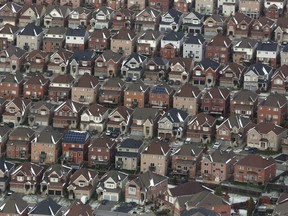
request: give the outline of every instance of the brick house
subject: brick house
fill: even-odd
[[[121,69],[121,75],[125,78],[129,77],[132,79],[136,80],[141,79],[142,76],[144,72],[144,66],[147,60],[147,57],[143,55],[133,52],[132,54],[126,57],[123,61]]]
[[[36,138],[32,140],[31,147],[31,161],[38,164],[52,164],[57,163],[61,153],[61,144],[63,135],[59,132],[55,130],[52,127],[48,126],[42,130]]]
[[[141,154],[141,159],[140,172],[144,173],[147,171],[151,171],[158,174],[162,175],[166,175],[168,170],[168,165],[170,161],[171,148],[167,142],[161,141],[151,141],[145,148],[143,152]]]
[[[278,5],[272,4],[267,8],[265,8],[264,14],[265,12],[265,17],[275,20],[276,20],[281,16],[283,12],[283,8],[280,9],[276,6]],[[279,3],[278,1],[277,3]]]
[[[282,124],[285,119],[286,119],[287,115],[287,107],[288,102],[285,96],[282,95],[277,93],[275,94],[271,93],[269,96],[258,105],[257,114],[257,121],[258,123],[263,122],[272,122],[278,125]]]
[[[14,171],[15,165],[14,163],[7,161],[3,159],[1,159],[0,162],[1,167],[0,172],[1,179],[0,183],[0,187],[1,191],[5,192],[7,188],[8,190],[8,184],[10,180],[11,176],[11,173]],[[2,213],[2,210],[1,211]]]
[[[154,81],[163,81],[167,76],[169,71],[170,63],[166,58],[160,57],[155,56],[147,60],[147,62],[145,66],[144,76],[145,78],[146,79]]]
[[[98,56],[95,60],[94,75],[100,77],[117,77],[119,72],[124,58],[123,55],[114,52],[110,50],[105,50],[102,54]]]
[[[192,5],[192,4],[193,3],[188,0],[174,0],[174,2],[173,7],[178,10],[182,12],[183,14],[187,14],[191,9]]]
[[[64,48],[65,42],[66,33],[66,29],[62,26],[63,27],[52,27],[48,29],[43,38],[43,50],[47,52],[54,52],[61,48]]]
[[[115,12],[113,9],[107,6],[102,5],[102,6],[97,9],[92,13],[92,17],[90,20],[90,25],[92,29],[101,29],[105,28],[110,29],[112,24],[112,19]]]
[[[7,125],[5,124],[2,126],[1,124],[0,129],[0,157],[5,156],[6,152],[6,145],[8,141],[8,137],[10,132],[11,132],[11,128]],[[1,188],[1,182],[0,184],[0,190]]]
[[[9,73],[5,74],[5,78],[1,80],[0,85],[0,96],[6,99],[12,100],[11,99],[20,97],[23,93],[23,89],[24,79],[22,73],[18,72],[14,73],[16,74],[11,74]]]
[[[153,138],[156,134],[157,128],[157,124],[160,117],[160,112],[158,109],[148,108],[136,108],[133,114],[133,121],[131,127],[131,135],[136,136],[140,136],[146,138]]]
[[[268,150],[278,151],[281,147],[283,137],[284,139],[287,135],[287,129],[275,124],[271,122],[263,122],[259,123],[254,127],[250,129],[247,133],[247,146],[250,147],[254,147],[260,150],[265,150],[270,149]]]
[[[67,188],[69,196],[69,199],[79,199],[79,200],[84,196],[86,196],[89,200],[93,194],[95,192],[99,177],[98,176],[98,172],[90,170],[86,168],[80,168],[71,176],[68,187]]]
[[[213,87],[204,94],[202,99],[202,103],[201,108],[202,106],[202,111],[207,113],[212,114],[218,115],[225,116],[229,113],[230,107],[230,90],[229,90],[226,88],[217,87]]]
[[[217,62],[209,58],[205,58],[196,65],[195,67],[194,65],[192,76],[192,83],[194,86],[198,86],[201,90],[202,89],[206,87],[211,87],[215,86],[217,82],[219,77],[219,73],[221,68],[221,65]]]
[[[73,1],[69,0],[60,0],[60,5],[63,6],[67,6],[72,8],[76,8],[80,7],[81,1],[79,0],[71,0]]]
[[[216,132],[216,139],[219,143],[226,144],[227,144],[233,147],[236,146],[241,146],[241,145],[246,139],[246,134],[249,129],[253,127],[254,127],[254,123],[252,123],[250,118],[248,116],[236,115],[230,115],[226,120],[217,127]]]
[[[47,96],[48,94],[48,92],[50,80],[45,78],[42,74],[37,74],[35,75],[30,77],[24,84],[23,92],[23,96],[24,98],[40,100]]]
[[[182,25],[183,19],[183,13],[174,8],[172,8],[162,14],[161,16],[161,20],[159,24],[159,31],[164,32],[166,32],[172,30],[176,31],[180,30],[180,26]]]
[[[240,39],[233,47],[233,62],[237,63],[238,64],[249,63],[253,62],[256,55],[256,49],[258,46],[258,41],[253,39],[247,38],[242,38],[244,39]]]
[[[115,156],[116,150],[116,141],[106,136],[101,136],[103,137],[99,137],[92,140],[91,141],[88,147],[88,163],[90,167],[94,166],[98,168],[101,168],[106,169],[110,167],[110,165],[114,163]]]
[[[59,50],[53,52],[53,54],[51,54],[48,65],[48,70],[53,71],[53,73],[60,74],[66,74],[68,71],[69,73],[69,68],[70,58],[72,57],[73,53],[72,51],[66,50],[62,48],[57,49]]]
[[[190,58],[186,58],[178,57],[180,58],[175,58],[170,60],[170,71],[168,74],[169,80],[178,81],[182,82],[180,83],[185,83],[189,82],[192,75],[192,71],[194,64],[193,65],[193,60]]]
[[[267,41],[259,44],[256,50],[256,62],[260,62],[264,64],[266,64],[275,68],[276,68],[278,64],[280,51],[279,47],[277,43],[271,41]]]
[[[195,11],[201,14],[206,15],[212,15],[214,12],[216,6],[215,2],[210,0],[206,0],[202,1],[196,0],[195,3]]]
[[[236,13],[235,15],[231,17],[229,21],[227,23],[227,36],[232,36],[238,38],[246,37],[250,36],[251,26],[252,28],[253,22],[254,20],[248,16],[242,13]]]
[[[257,19],[260,15],[263,9],[263,2],[259,0],[240,0],[239,3],[239,10],[238,12],[242,13],[252,18]],[[253,10],[250,9],[253,8]]]
[[[251,37],[252,39],[261,40],[264,38],[266,40],[267,40],[271,39],[275,28],[276,28],[276,24],[275,21],[267,17],[263,16],[264,17],[261,17],[253,23],[251,31]]]
[[[84,7],[78,7],[74,9],[73,9],[69,15],[68,20],[68,27],[74,29],[80,26],[83,27],[87,26],[89,24],[89,20],[91,19],[92,10],[88,9]]]
[[[243,76],[245,72],[247,69],[248,68],[244,66],[233,62],[229,62],[220,72],[219,85],[220,87],[224,87],[234,89],[240,89],[243,83]]]
[[[288,64],[288,45],[284,46],[280,52],[281,66],[285,65],[283,64]]]
[[[3,50],[7,50],[8,47],[12,45],[15,45],[16,41],[16,38],[19,31],[20,30],[19,27],[11,25],[12,24],[5,24],[4,26],[0,27],[0,33],[1,37],[0,38],[0,49]]]
[[[188,123],[186,135],[192,142],[201,142],[205,144],[210,143],[212,142],[214,134],[215,134],[216,130],[216,118],[210,115],[206,114],[202,112],[195,115],[196,116],[191,117]]]
[[[130,29],[134,26],[133,25],[135,18],[135,12],[126,8],[120,8],[113,14],[112,28],[116,30],[119,30],[124,27]],[[120,2],[119,0],[118,2]]]
[[[284,64],[276,70],[274,74],[272,75],[271,80],[271,90],[272,92],[276,92],[282,94],[287,94],[288,90],[287,80],[288,74],[288,66],[285,64]]]
[[[250,117],[252,119],[253,119],[256,113],[257,108],[258,104],[258,94],[252,91],[242,89],[231,97],[230,106],[230,114],[238,115],[242,115]]]
[[[157,10],[162,11],[160,12],[164,13],[170,9],[171,7],[171,3],[173,3],[169,0],[148,0],[148,6]]]
[[[89,33],[88,32],[84,27],[79,27],[74,29],[70,28],[67,29],[65,39],[65,48],[72,50],[76,52],[79,50],[84,50],[87,48],[88,42]]]
[[[117,10],[125,7],[125,1],[123,0],[118,0],[120,1],[114,0],[107,0],[107,4],[109,8],[110,7],[115,10]]]
[[[79,103],[88,104],[95,103],[98,93],[100,85],[98,78],[89,74],[86,73],[80,77],[79,78],[74,84],[72,88],[71,96],[71,100]]]
[[[78,131],[68,130],[68,131],[64,133],[62,144],[62,157],[65,162],[69,164],[82,164],[83,162],[88,160],[88,147],[90,143],[90,136],[88,132],[84,131]]]
[[[168,59],[172,59],[176,57],[176,56],[180,56],[182,52],[183,44],[185,36],[183,32],[179,31],[180,32],[176,32],[172,30],[168,31],[170,32],[166,32],[164,36],[161,40],[160,56],[165,58]]]
[[[141,1],[139,2],[135,0],[130,0],[132,1],[128,1],[127,4],[127,8],[134,11],[138,12],[146,7],[146,1]]]
[[[182,110],[179,110],[175,108],[173,108],[165,112],[160,118],[158,122],[158,137],[172,138],[177,139],[181,139],[184,135],[186,131],[187,127],[187,123],[189,118],[188,113]]]
[[[31,126],[37,125],[42,126],[47,126],[52,124],[52,119],[53,113],[55,106],[54,104],[44,101],[40,101],[34,102],[29,111],[28,120],[28,124]]]
[[[10,190],[17,193],[28,194],[36,194],[39,188],[43,172],[43,168],[40,166],[36,164],[29,162],[25,162],[21,164],[20,164],[11,175],[10,188]]]
[[[19,18],[19,22],[18,26],[22,28],[26,26],[29,23],[35,22],[36,25],[39,26],[43,20],[43,19],[46,9],[44,5],[38,5],[34,4],[28,5],[29,4],[24,4],[21,10],[21,12]]]
[[[33,72],[43,73],[46,72],[47,68],[47,62],[48,64],[50,54],[44,51],[40,50],[32,50],[34,51],[29,52],[27,56],[26,57],[26,62],[24,68],[26,71],[26,73]]]
[[[89,215],[93,215],[93,210],[91,206],[90,205],[86,205],[81,202],[77,201],[79,202],[73,202],[69,207],[64,213],[65,216],[73,216],[74,214],[79,215],[85,215],[85,214]]]
[[[232,42],[229,38],[224,36],[220,34],[217,35],[211,39],[211,41],[207,43],[206,51],[205,56],[206,58],[210,58],[222,64],[227,64],[230,60],[232,57]]]
[[[75,129],[79,127],[80,121],[80,117],[82,113],[84,110],[84,105],[80,103],[75,102],[69,99],[63,102],[58,106],[56,108],[54,111],[53,123],[53,127],[58,128],[64,128]]]
[[[143,140],[138,140],[131,138],[127,138],[122,141],[118,146],[117,144],[117,151],[115,157],[115,168],[119,169],[132,170],[136,171],[138,168],[140,161],[140,155],[143,150],[145,144],[144,144]]]
[[[204,27],[204,35],[207,36],[211,36],[213,37],[222,32],[226,29],[226,23],[227,21],[225,17],[218,14],[214,14],[212,15],[207,17],[203,23]]]
[[[110,109],[103,106],[99,104],[95,103],[91,104],[86,108],[81,115],[80,129],[83,130],[87,130],[92,131],[96,130],[98,132],[103,132],[106,127],[106,122],[107,124],[108,117],[110,110]]]
[[[64,101],[70,98],[71,96],[71,89],[74,83],[74,78],[69,74],[61,74],[57,76],[50,82],[49,91],[49,99],[52,101],[58,102],[59,101]]]
[[[119,30],[119,32],[114,35],[111,40],[111,50],[114,52],[121,54],[125,56],[129,56],[130,55],[134,52],[136,45],[137,38],[137,34],[133,31],[124,27]]]
[[[123,104],[123,98],[125,86],[125,82],[123,81],[119,78],[108,78],[110,79],[106,80],[100,88],[99,99],[99,103],[103,105],[106,104],[113,107],[113,106],[117,106]]]
[[[28,215],[29,209],[29,204],[25,201],[23,200],[21,195],[16,193],[11,194],[13,195],[7,197],[1,204],[2,208],[3,207],[0,214],[1,216],[5,216],[8,214],[13,214],[18,216],[18,215],[20,216],[19,211],[23,214],[21,215]]]
[[[40,188],[41,194],[46,195],[51,195],[64,196],[66,192],[68,183],[73,170],[69,167],[59,164],[53,164],[44,172],[42,180],[40,184]]]
[[[135,202],[138,204],[142,205],[146,203],[148,201],[152,201],[163,194],[167,189],[168,187],[168,177],[149,171],[146,172],[141,174],[137,177],[131,180],[126,184],[125,189],[125,202]],[[151,182],[153,182],[152,186]]]
[[[65,6],[60,6],[51,4],[46,8],[46,12],[44,18],[44,24],[45,28],[55,27],[59,27],[63,26],[66,27],[68,23],[69,14],[71,13],[71,9],[69,7]]]
[[[233,151],[225,151],[217,150],[211,153],[208,153],[208,155],[203,155],[203,158],[201,162],[201,176],[205,179],[216,182],[221,182],[226,180],[232,176],[233,175],[234,167],[236,161],[235,154]]]
[[[121,134],[125,134],[129,132],[130,126],[132,122],[132,120],[131,118],[133,113],[133,109],[123,106],[119,106],[113,110],[109,115],[107,125],[107,131],[116,132]]]
[[[189,144],[184,144],[171,155],[172,157],[172,170],[173,170],[171,174],[174,176],[182,177],[186,177],[190,179],[195,178],[196,174],[200,169],[201,162],[202,158],[203,148],[198,147],[197,145]]]
[[[137,53],[148,56],[155,56],[160,46],[160,43],[162,38],[162,34],[157,30],[147,29],[149,30],[147,30],[140,34],[137,40]]]
[[[88,47],[90,50],[94,50],[100,52],[102,52],[108,49],[110,45],[111,35],[110,31],[106,28],[102,28],[104,29],[95,29],[90,36],[88,42]]]
[[[152,108],[156,108],[164,110],[168,110],[172,107],[173,101],[173,95],[175,92],[175,90],[167,84],[165,83],[161,83],[152,87],[149,93],[149,104]]]
[[[202,95],[200,90],[197,86],[193,86],[193,85],[189,83],[185,83],[184,85],[179,88],[179,90],[177,90],[173,96],[173,107],[186,112],[191,116],[193,116],[197,114],[199,110],[200,106],[200,100]]]
[[[287,17],[283,16],[285,17],[280,17],[277,19],[276,26],[277,26],[275,30],[274,31],[274,41],[278,43],[280,43],[284,42],[284,43],[288,42],[288,34],[286,33],[288,29],[288,17]]]
[[[137,107],[141,108],[145,107],[146,104],[148,104],[149,98],[149,92],[150,88],[147,84],[146,86],[142,81],[138,81],[140,82],[133,83],[130,85],[125,89],[124,98],[124,106],[131,108],[133,108]]]
[[[194,35],[194,33],[199,33],[197,34],[202,35],[203,31],[203,29],[204,15],[201,14],[195,11],[193,12],[191,12],[185,15],[184,15],[182,27],[182,31],[189,33],[187,34],[191,33],[191,35]]]
[[[248,154],[248,155],[241,159],[235,164],[234,169],[234,181],[255,184],[260,184],[264,185],[270,182],[276,175],[276,164],[275,160],[271,157],[267,158],[264,158],[258,155],[250,154]]]
[[[9,140],[7,144],[7,148],[6,155],[7,158],[18,159],[28,159],[30,158],[31,146],[31,141],[34,139],[35,135],[35,131],[29,128],[21,127],[16,127],[9,135]]]
[[[92,75],[94,70],[94,65],[96,57],[96,53],[95,51],[89,50],[85,49],[87,50],[76,50],[73,54],[70,60],[70,74],[75,78],[86,73]]]
[[[0,65],[0,71],[6,72],[10,72],[15,73],[23,68],[25,60],[25,58],[27,54],[26,50],[13,46],[10,46],[5,50],[0,51],[0,60],[1,58]]]
[[[271,84],[271,78],[274,73],[274,69],[266,64],[265,64],[258,62],[259,63],[252,64],[245,73],[244,76],[244,82],[243,89],[247,89],[247,90],[264,92],[268,90]]]
[[[22,7],[19,5],[13,2],[5,2],[3,6],[0,7],[0,17],[2,17],[2,21],[0,25],[0,27],[1,27],[6,24],[10,24],[14,26],[16,26],[17,25],[20,14]]]
[[[39,50],[42,48],[44,31],[43,30],[40,26],[36,26],[35,23],[29,23],[18,33],[17,38],[17,47],[29,51],[35,50]]]
[[[2,121],[5,122],[10,122],[14,124],[14,126],[18,126],[24,122],[27,118],[31,104],[31,100],[27,99],[23,99],[16,97],[18,98],[15,98],[8,103],[6,104],[4,113],[2,115]]]
[[[144,7],[140,12],[136,14],[134,23],[135,27],[134,26],[135,31],[140,32],[144,32],[148,30],[157,30],[159,26],[159,24],[161,17],[161,12],[151,7]]]

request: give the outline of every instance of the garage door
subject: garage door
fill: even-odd
[[[54,195],[54,190],[49,190],[48,193],[50,195]]]
[[[42,126],[48,126],[48,122],[44,121],[42,122]]]
[[[104,193],[103,198],[105,200],[114,201],[118,201],[117,198],[117,196],[115,195],[105,195]]]
[[[61,191],[56,191],[56,195],[61,195]]]

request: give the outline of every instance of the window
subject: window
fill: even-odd
[[[134,186],[129,186],[128,189],[128,194],[132,195],[136,195],[136,187]]]

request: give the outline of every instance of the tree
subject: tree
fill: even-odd
[[[250,198],[247,202],[247,216],[252,216],[253,214],[254,209],[255,205],[254,201],[252,197],[250,197]]]
[[[218,196],[222,196],[223,194],[222,195],[222,190],[221,186],[218,186],[215,190],[214,194]]]

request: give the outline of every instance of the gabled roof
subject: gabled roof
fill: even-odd
[[[23,116],[26,110],[27,110],[27,106],[32,102],[30,101],[32,100],[28,99],[15,98],[7,104],[6,107],[13,103],[13,105],[14,103],[16,107],[17,106]]]
[[[59,214],[60,210],[62,206],[60,205],[51,198],[49,196],[48,198],[36,204],[35,207],[30,210],[29,214],[38,215],[42,215],[53,216]]]
[[[22,195],[15,193],[12,194],[12,195],[7,198],[1,203],[0,208],[0,212],[5,214],[9,214],[22,215],[20,214],[25,212],[24,211],[28,209],[29,204],[25,201],[22,199]]]
[[[109,39],[111,36],[111,34],[109,30],[106,27],[102,29],[95,29],[90,36],[90,38],[97,39],[95,38],[100,39]]]
[[[208,19],[211,19],[216,20],[214,21],[221,23],[219,22],[223,22],[224,23],[226,19],[225,17],[218,14],[214,14],[211,16],[207,17],[205,21]]]
[[[150,58],[147,63],[146,65],[147,65],[152,62],[153,62],[159,66],[168,66],[166,65],[170,63],[169,62],[166,58],[155,56],[151,58]]]
[[[86,131],[82,131],[70,130],[66,132],[65,131],[63,139],[63,143],[71,143],[84,144],[86,143],[89,138],[90,140],[90,134]]]
[[[15,164],[11,162],[1,159],[0,160],[0,169],[3,173],[10,172],[15,166]]]
[[[248,24],[250,24],[253,20],[252,18],[244,14],[239,12],[240,13],[237,13],[233,16],[232,16],[230,20],[232,20],[237,26],[240,22],[244,21]]]
[[[73,52],[69,50],[67,50],[63,48],[59,48],[58,50],[53,53],[50,57],[50,58],[56,54],[56,53],[62,58],[65,63],[69,61],[69,60],[73,54]],[[71,77],[73,78],[72,75]]]
[[[49,53],[45,51],[41,50],[33,50],[31,51],[30,51],[26,57],[26,58],[28,62],[30,58],[32,58],[37,55],[42,57],[43,58],[44,58],[49,55]]]
[[[161,37],[161,32],[157,30],[148,29],[148,30],[144,32],[139,36],[138,40],[154,40],[152,41],[159,39],[157,38]]]
[[[94,215],[93,212],[93,210],[91,206],[86,204],[86,205],[80,202],[74,202],[74,203],[70,205],[68,209],[63,214],[63,216],[74,216],[78,215],[85,216],[90,216]]]
[[[12,132],[11,131],[10,136],[17,136],[23,138],[23,137],[28,138],[30,138],[33,134],[34,136],[35,131],[28,127],[23,127],[22,126],[14,128]]]
[[[77,50],[74,52],[72,58],[71,56],[71,60],[75,60],[76,62],[85,61],[93,61],[96,56],[96,54],[93,50],[89,50],[88,49],[84,50]]]
[[[145,92],[150,88],[148,87],[150,86],[146,85],[145,84],[141,79],[140,81],[130,84],[125,91],[141,92]]]
[[[117,34],[113,36],[113,41],[114,39],[119,40],[126,40],[131,41],[138,35],[132,30],[128,29],[124,27],[122,27],[118,32]]]
[[[205,93],[203,97],[203,98],[207,99],[208,98],[213,99],[217,98],[218,99],[222,99],[226,100],[230,95],[230,91],[226,88],[222,87],[213,87]]]
[[[162,156],[169,157],[171,152],[170,153],[171,148],[168,143],[163,141],[157,140],[153,140],[151,141],[150,141],[148,145],[147,145],[142,153],[143,154],[161,155]]]
[[[141,54],[133,52],[131,55],[130,55],[123,61],[122,66],[129,67],[128,63],[133,59],[139,64],[143,63],[147,58],[147,57]]]
[[[247,166],[251,167],[260,168],[264,169],[274,164],[276,164],[275,159],[271,157],[267,158],[265,158],[259,155],[253,154],[248,154],[243,158],[238,161],[236,165],[243,166]]]
[[[220,71],[220,75],[221,73],[222,75],[226,73],[226,71],[230,71],[228,72],[232,71],[234,73],[235,77],[238,77],[240,79],[243,74],[244,70],[247,69],[245,66],[238,64],[234,62],[230,62]]]
[[[192,44],[203,45],[205,43],[205,39],[204,39],[203,35],[202,35],[198,33],[194,33],[196,34],[189,33],[186,37],[185,42],[184,40],[184,44]]]
[[[275,21],[265,16],[260,16],[262,17],[258,17],[260,18],[256,21],[255,22],[253,25],[253,26],[257,24],[259,24],[261,28],[262,27],[263,27],[267,26],[271,28],[274,26],[275,26]]]
[[[149,188],[153,187],[158,184],[162,182],[167,180],[169,178],[165,176],[149,171],[146,172],[139,175],[139,176],[132,180],[133,181],[141,188],[141,190],[149,189]]]
[[[237,48],[246,48],[251,49],[255,47],[258,43],[258,41],[253,39],[247,38],[243,38],[234,45],[234,49]]]
[[[174,89],[171,87],[166,83],[160,83],[162,84],[155,85],[152,87],[150,92],[154,94],[166,94],[170,95],[173,91],[174,93]]]
[[[246,72],[247,73],[251,71],[253,71],[256,75],[261,76],[265,76],[269,74],[273,69],[273,68],[267,65],[260,62],[259,62],[257,63],[256,63],[250,66]]]
[[[208,188],[205,187],[199,183],[195,181],[193,181],[189,182],[183,183],[173,188],[170,188],[169,190],[173,198],[187,195],[193,195],[203,191],[206,191]]]
[[[72,83],[74,81],[74,77],[73,79],[72,75],[68,74],[60,74],[54,78],[51,83],[55,83],[68,84]]]
[[[30,36],[37,36],[43,32],[43,30],[40,26],[36,26],[34,22],[32,23],[28,23],[19,33],[19,35]]]
[[[281,29],[283,30],[284,29],[288,28],[288,17],[278,17],[277,22],[277,26]]]
[[[43,106],[47,107],[50,111],[51,110],[56,106],[54,104],[44,101],[40,101],[42,100],[35,102],[33,105],[32,109],[35,110],[36,110],[42,107]]]
[[[213,116],[203,113],[205,112],[200,112],[202,113],[199,113],[192,117],[191,118],[188,124],[190,125],[196,123],[196,125],[200,126],[204,125],[208,125],[211,126],[215,125],[216,121],[216,117],[215,119]]]
[[[194,68],[198,66],[200,66],[202,70],[206,71],[207,70],[210,68],[215,71],[220,67],[220,64],[217,62],[209,58],[205,58],[201,60]]]
[[[262,101],[262,103],[258,106],[262,107],[266,107],[281,108],[286,105],[287,105],[287,100],[285,96],[277,93],[271,93],[266,99]]]
[[[278,135],[286,131],[287,129],[273,123],[269,122],[261,122],[259,123],[254,127],[250,129],[247,133],[249,133],[254,130],[255,130],[260,134],[267,134],[272,131],[273,132],[277,135]]]
[[[198,146],[199,145],[191,144],[184,144],[179,148],[171,155],[175,156],[174,155],[178,156],[176,155],[185,156],[198,156],[202,151],[203,153],[203,148]]]
[[[166,23],[167,22],[163,21],[163,18],[168,17],[166,16],[171,17],[172,17],[174,22],[177,23],[179,22],[180,18],[183,14],[183,13],[179,11],[174,8],[172,8],[166,12],[162,15],[162,20],[160,24],[162,23]]]
[[[117,86],[121,88],[125,85],[125,83],[122,79],[118,78],[114,77],[116,78],[111,78],[107,79],[102,86],[105,87],[115,87]]]
[[[24,162],[20,164],[14,171],[11,175],[15,175],[19,172],[21,172],[23,175],[28,176],[32,176],[36,177],[37,176],[42,172],[43,168],[37,164],[30,162]]]
[[[66,6],[61,6],[51,5],[47,7],[46,11],[45,16],[47,15],[51,15],[49,14],[54,10],[55,10],[60,14],[61,18],[65,18],[66,14],[68,15],[70,15],[66,13],[69,12],[70,12],[70,8]]]
[[[75,12],[79,14],[89,14],[93,11],[84,7],[80,7],[82,6],[78,7],[74,9],[69,13],[72,14]]]
[[[232,41],[227,37],[222,35],[223,34],[217,34],[217,35],[213,37],[210,41],[210,42],[207,43],[207,46],[212,46],[223,47],[227,48],[231,46],[229,45],[232,45]]]
[[[98,172],[94,171],[95,170],[90,170],[86,168],[81,168],[77,170],[76,170],[74,174],[71,176],[70,180],[70,184],[74,182],[78,177],[82,175],[87,181],[91,181],[96,177],[98,176]]]
[[[119,106],[113,110],[110,114],[109,117],[113,115],[114,115],[115,112],[118,112],[124,119],[128,121],[131,117],[132,114],[134,110],[125,106]]]
[[[142,120],[147,120],[147,119],[151,121],[156,119],[159,114],[159,110],[158,109],[150,108],[136,108],[133,114],[133,119]]]
[[[122,7],[117,10],[116,11],[114,15],[117,13],[118,14],[119,13],[125,15],[127,17],[132,16],[136,13],[135,12],[129,9]]]
[[[92,148],[95,147],[99,147],[111,149],[116,143],[115,140],[114,140],[110,137],[106,136],[103,136],[96,138],[92,140],[90,146],[89,144],[89,148],[92,147]]]
[[[251,124],[251,121],[249,117],[240,115],[230,115],[229,118],[227,118],[221,125],[220,124],[218,128],[219,128],[223,125],[225,125],[228,129],[232,130],[235,127],[239,129],[245,128],[250,122]]]
[[[28,85],[38,85],[43,86],[51,81],[48,80],[50,79],[46,79],[42,74],[36,74],[36,75],[29,77],[27,81],[23,84]]]
[[[273,75],[272,75],[271,79],[273,80],[278,75],[284,80],[286,80],[288,76],[288,66],[285,64],[283,65],[277,69]]]
[[[166,33],[162,39],[163,41],[167,40],[165,41],[179,41],[183,39],[184,37],[184,33],[182,31],[178,32],[176,32],[172,30],[170,30],[170,31]]]
[[[11,128],[6,124],[5,124],[2,126],[1,124],[0,129],[0,136],[1,138],[11,131]]]
[[[95,11],[95,15],[99,13],[100,12],[102,12],[106,15],[112,14],[115,10],[113,8],[106,6],[102,6]]]
[[[161,117],[162,118],[158,121],[160,121],[166,118],[172,123],[181,123],[181,122],[183,123],[186,119],[188,117],[188,113],[182,110],[179,110],[175,108],[173,108],[169,110]]]
[[[0,28],[0,34],[15,34],[19,29],[19,27],[12,25],[8,23],[5,24],[5,25]]]
[[[73,29],[72,28],[68,28],[66,32],[66,37],[70,37],[68,36],[75,37],[84,37],[86,33],[88,33],[86,29],[82,27]]]
[[[170,61],[170,65],[171,67],[177,64],[180,64],[188,74],[190,72],[192,68],[190,67],[193,65],[193,61],[192,58],[174,57],[176,58],[171,59]]]
[[[258,51],[263,51],[276,52],[278,48],[278,44],[276,42],[270,41],[265,41],[267,42],[263,42],[258,45],[257,50]]]
[[[215,163],[213,162],[220,163],[226,163],[226,164],[230,162],[232,158],[233,159],[235,157],[235,153],[232,151],[228,151],[216,150],[210,154],[209,154],[205,157],[212,162]]]
[[[43,5],[39,5],[31,4],[33,5],[28,4],[24,4],[22,8],[20,17],[23,16],[24,13],[29,9],[31,9],[35,14],[37,19],[41,19],[40,18],[42,14],[45,10],[45,7]],[[30,16],[33,14],[29,14]]]
[[[5,74],[5,78],[0,82],[4,83],[14,83],[18,84],[22,82],[24,79],[22,73],[18,72],[14,73],[16,74],[9,74],[11,73]]]
[[[45,36],[49,34],[58,35],[62,35],[60,36],[64,35],[65,37],[66,32],[66,28],[63,26],[59,26],[61,27],[52,27],[48,28],[47,33],[46,31]],[[63,50],[65,49],[62,48],[58,48]]]
[[[90,116],[102,116],[110,109],[108,108],[107,108],[99,104],[95,103],[91,104],[89,106],[83,113],[87,113]]]
[[[241,89],[241,90],[234,94],[234,95],[232,99],[234,101],[241,101],[246,102],[244,101],[252,102],[254,103],[258,98],[258,94],[254,92],[249,90]]]
[[[116,63],[117,63],[122,59],[123,55],[120,54],[112,51],[113,50],[105,50],[101,55],[101,56],[103,60],[103,61],[108,62],[106,61],[112,60]]]
[[[180,87],[179,90],[177,90],[174,96],[175,97],[185,97],[198,98],[201,93],[201,92],[198,86],[195,86],[190,83],[186,83]]]
[[[62,107],[67,106],[71,109],[73,113],[78,113],[84,106],[83,104],[75,102],[70,99],[69,99],[65,101],[60,104],[55,110],[55,112],[56,112],[62,108]]]
[[[198,11],[191,11],[193,12],[189,12],[186,16],[185,14],[184,18],[189,16],[190,18],[191,14],[194,14],[199,20],[203,20],[201,19],[205,16],[203,15],[202,14],[197,12]]]
[[[61,139],[62,139],[63,135],[63,134],[58,131],[54,130],[51,126],[47,126],[40,132],[38,136],[37,135],[33,141],[33,142],[41,144],[45,143],[54,144],[58,144]]]
[[[144,9],[139,12],[136,16],[137,17],[141,16],[142,14],[142,13],[146,12],[153,18],[155,18],[159,16],[161,12],[153,8],[149,7],[145,7]]]
[[[73,87],[84,88],[90,88],[94,89],[98,86],[99,82],[98,78],[89,74],[85,73],[86,74],[83,74],[73,86]]]
[[[131,148],[138,149],[143,145],[143,141],[142,140],[138,140],[131,138],[126,138],[128,139],[124,139],[118,146],[120,148]]]
[[[61,177],[65,176],[72,171],[72,168],[69,167],[64,165],[58,164],[54,164],[47,168],[47,169],[44,173],[42,178],[42,182],[44,179],[47,183],[49,182],[48,178],[52,173],[56,173],[59,177],[59,178],[63,178]]]
[[[207,209],[203,207],[199,207],[197,208],[193,208],[189,210],[186,210],[181,213],[181,216],[220,216],[220,214],[214,211]]]
[[[27,51],[23,49],[13,46],[9,46],[7,49],[2,51],[2,52],[6,52],[5,53],[8,58],[14,55],[19,58],[27,54]]]
[[[115,170],[111,170],[107,172],[100,178],[102,179],[98,180],[103,183],[110,178],[112,178],[116,183],[119,182],[123,181],[124,179],[128,178],[128,174],[126,174],[126,173]]]
[[[18,13],[22,8],[23,7],[13,2],[9,2],[5,4],[1,7],[0,8],[0,12],[3,8],[7,7],[14,13]]]

